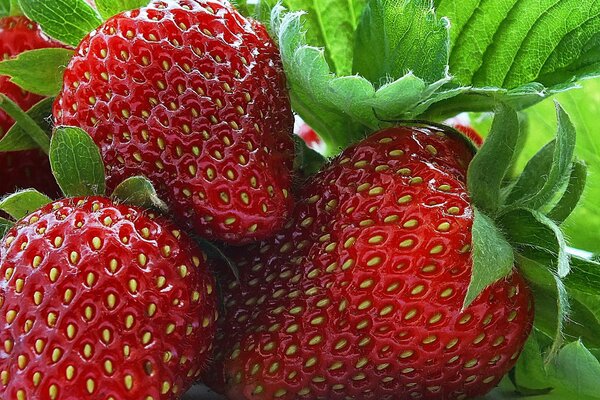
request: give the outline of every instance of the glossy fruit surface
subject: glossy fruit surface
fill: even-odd
[[[292,220],[276,238],[232,253],[242,272],[240,282],[230,279],[224,296],[226,311],[217,340],[219,367],[209,380],[232,399],[458,399],[485,394],[494,387],[515,363],[531,328],[533,312],[531,292],[518,272],[486,289],[466,310],[461,310],[471,275],[471,229],[474,213],[465,187],[466,168],[472,156],[469,146],[449,133],[436,129],[400,127],[381,131],[343,153],[305,185]]]
[[[50,165],[47,157],[43,152],[36,150],[31,151],[11,152],[0,153],[0,195],[11,193],[20,188],[26,188],[33,187],[51,196],[58,195],[59,190],[50,171]],[[56,47],[61,45],[46,36],[36,24],[23,17],[6,17],[0,19],[0,59],[5,60],[16,56],[22,52],[41,48]],[[0,75],[0,92],[6,95],[23,109],[27,110],[42,99],[42,97],[25,91],[11,82],[9,77]],[[4,111],[0,109],[0,138],[8,131],[14,122]]]
[[[83,40],[65,74],[63,90],[56,102],[54,112],[57,125],[79,126],[89,133],[100,147],[105,160],[109,189],[132,175],[146,175],[155,185],[179,221],[194,227],[198,233],[208,238],[240,243],[264,237],[281,227],[293,204],[288,190],[291,183],[290,173],[294,151],[291,137],[293,120],[278,51],[263,26],[243,17],[229,5],[214,0],[155,0],[148,7],[114,16]]]
[[[162,218],[154,219],[138,209],[113,204],[109,199],[92,197],[57,201],[42,208],[17,223],[0,243],[0,273],[3,283],[0,289],[0,392],[0,399],[15,399],[177,399],[182,395],[206,366],[212,343],[216,314],[214,285],[205,256],[186,235]]]

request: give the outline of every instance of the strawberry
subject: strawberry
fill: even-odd
[[[291,220],[275,238],[231,252],[240,269],[241,280],[224,280],[226,313],[217,340],[217,368],[206,381],[232,399],[460,399],[484,394],[494,387],[515,363],[532,327],[533,307],[531,291],[518,270],[485,289],[465,310],[463,304],[473,268],[470,251],[473,210],[466,187],[466,168],[472,157],[472,149],[453,132],[434,128],[398,127],[381,131],[348,149],[304,186]]]
[[[462,133],[470,140],[471,140],[474,145],[479,148],[483,146],[484,139],[471,125],[458,123],[454,125],[455,129]]]
[[[283,224],[293,204],[289,194],[293,153],[293,120],[278,51],[263,26],[242,16],[228,4],[213,0],[154,0],[147,7],[123,13],[110,19],[81,42],[65,73],[63,89],[55,104],[54,113],[57,125],[81,126],[100,147],[105,162],[109,189],[133,175],[144,175],[152,181],[179,221],[194,227],[198,234],[236,244],[266,237]]]
[[[47,156],[39,150],[0,153],[0,171],[2,171],[2,178],[0,182],[0,195],[10,193],[21,187],[33,187],[50,195],[56,195],[59,191],[55,181],[50,171],[50,166]],[[0,19],[0,59],[8,59],[28,50],[52,47],[60,47],[59,43],[44,35],[38,25],[24,17],[6,17]],[[43,98],[40,96],[27,92],[10,82],[10,77],[0,75],[0,93],[5,94],[22,108],[27,110]],[[3,136],[10,128],[14,122],[4,111],[0,109],[0,135]]]
[[[4,280],[0,290],[0,380],[0,399],[177,399],[188,388],[205,367],[212,340],[216,316],[214,286],[204,255],[189,238],[164,219],[155,218],[138,209],[116,204],[106,198],[92,197],[55,201],[21,220],[6,235],[0,244],[0,273]]]
[[[315,131],[306,123],[302,122],[296,132],[296,133],[306,144],[309,148],[318,151],[323,145],[323,141]]]

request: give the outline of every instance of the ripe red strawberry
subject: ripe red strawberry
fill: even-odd
[[[108,199],[98,197],[63,200],[49,204],[20,221],[7,234],[0,244],[0,273],[3,278],[0,297],[0,399],[177,399],[188,388],[204,368],[211,346],[216,316],[213,280],[208,271],[205,256],[188,237],[164,219],[152,217],[137,209],[114,204]]]
[[[472,141],[475,146],[479,148],[482,147],[484,140],[483,138],[472,126],[458,123],[454,125],[454,128],[464,134]]]
[[[0,152],[0,169],[1,173],[0,186],[0,196],[24,187],[33,187],[50,195],[57,195],[59,190],[51,173],[48,158],[43,152],[36,150],[31,151],[13,152]],[[59,47],[60,44],[44,35],[38,25],[23,17],[6,17],[0,19],[0,59],[8,59],[28,50],[51,47]],[[0,75],[0,93],[5,94],[22,108],[27,110],[43,98],[40,96],[27,92],[10,82],[10,77]],[[8,131],[14,122],[4,111],[0,109],[0,138]]]
[[[321,139],[317,133],[307,124],[302,122],[296,133],[306,144],[310,148],[317,151],[322,147],[323,143]]]
[[[210,379],[213,386],[234,399],[459,399],[485,394],[499,382],[516,361],[532,326],[533,308],[531,293],[519,271],[489,287],[464,311],[462,307],[471,276],[472,261],[470,251],[473,211],[466,188],[466,168],[473,154],[467,144],[443,130],[399,127],[382,131],[348,149],[304,186],[291,221],[277,237],[234,253],[242,274],[240,282],[230,279],[225,291],[226,314],[217,343],[219,365]]]
[[[57,124],[81,127],[90,134],[101,148],[107,171],[108,187],[112,188],[127,177],[143,174],[151,180],[179,220],[195,227],[197,232],[207,237],[238,243],[266,237],[282,225],[293,203],[289,196],[293,151],[292,131],[293,120],[278,51],[262,25],[244,18],[228,4],[213,0],[154,0],[148,7],[114,16],[83,40],[65,73],[63,90],[56,102],[54,112]]]

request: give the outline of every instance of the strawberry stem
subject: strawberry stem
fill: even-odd
[[[0,109],[3,110],[21,126],[39,146],[44,153],[49,154],[50,143],[50,139],[44,130],[24,111],[4,94],[0,94]]]

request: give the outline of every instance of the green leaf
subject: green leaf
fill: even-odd
[[[511,190],[507,199],[507,206],[537,209],[543,208],[564,185],[568,179],[572,165],[576,136],[576,131],[569,117],[557,102],[556,107],[558,119],[558,131],[555,141],[549,143],[532,158]]]
[[[536,330],[534,329],[529,337],[515,366],[514,375],[515,385],[520,392],[525,395],[540,394],[546,393],[552,390],[552,385],[549,383],[540,346],[538,345]]]
[[[572,269],[572,273],[567,276],[564,283],[569,287],[570,290],[577,290],[578,292],[585,293],[596,296],[600,299],[600,263],[596,261],[584,259],[576,256],[571,256]]]
[[[136,9],[143,7],[149,4],[150,0],[96,0],[95,3],[98,10],[100,14],[104,19],[108,19],[124,11]]]
[[[60,127],[54,131],[50,148],[50,160],[53,173],[63,193],[68,197],[104,195],[105,191],[105,181],[104,166],[99,149],[89,135],[80,128],[68,127]]]
[[[463,309],[469,306],[485,288],[502,278],[506,277],[512,272],[514,264],[514,256],[512,248],[503,235],[496,226],[493,220],[481,212],[476,208],[474,208],[474,217],[472,231],[472,255],[473,263],[471,279],[463,305]]]
[[[44,96],[56,96],[62,88],[63,74],[66,67],[73,55],[73,51],[61,48],[47,48],[41,49],[26,51],[13,58],[0,62],[0,75],[7,75],[11,77],[11,81],[25,90],[34,93]]]
[[[10,1],[8,0],[0,0],[0,18],[10,15]]]
[[[101,25],[102,21],[97,11],[87,4],[85,0],[54,0],[50,1],[30,0],[19,0],[21,8],[27,17],[38,23],[46,34],[66,44],[76,47],[87,34]]]
[[[0,93],[0,109],[4,110],[8,115],[16,121],[16,124],[20,125],[23,131],[28,135],[30,139],[38,145],[40,149],[46,153],[48,153],[49,149],[50,140],[47,134],[37,123],[32,117],[23,111],[23,110],[4,94]]]
[[[560,277],[564,277],[570,272],[570,266],[569,255],[567,252],[566,242],[561,230],[555,223],[543,214],[535,210],[523,209],[517,209],[501,216],[498,222],[505,233],[509,241],[517,250],[520,253],[528,256],[534,254],[545,253],[551,256],[551,264],[547,267],[553,267],[553,271]]]
[[[304,20],[306,25],[306,38],[308,45],[324,48],[324,57],[333,72],[339,75],[352,75],[352,66],[355,32],[363,9],[367,0],[284,0],[283,5],[291,11],[302,11],[306,12]]]
[[[581,341],[574,341],[567,344],[560,349],[556,357],[549,363],[544,363],[542,356],[544,349],[537,339],[543,339],[543,334],[534,330],[515,366],[514,377],[518,388],[527,388],[521,393],[528,395],[540,394],[551,390],[553,394],[562,399],[600,399],[600,379],[600,361],[585,347]],[[540,399],[547,398],[540,395]]]
[[[501,206],[501,190],[504,179],[512,164],[520,134],[520,126],[517,114],[514,110],[507,106],[500,106],[496,114],[490,133],[483,146],[476,154],[469,167],[467,180],[469,192],[474,204],[493,217]]]
[[[494,1],[464,0],[459,3],[454,0],[437,0],[438,15],[447,17],[452,21],[451,38],[450,71],[461,84],[479,87],[497,87],[511,89],[533,82],[538,82],[546,86],[572,81],[597,74],[600,69],[600,4],[591,0],[542,0],[534,2],[527,0]]]
[[[447,74],[449,51],[449,21],[444,18],[437,18],[431,0],[370,0],[364,10],[357,29],[353,65],[353,71],[367,79],[378,87],[392,80],[396,80],[411,72],[429,84],[444,78]]]
[[[111,196],[114,199],[126,204],[137,206],[141,208],[155,208],[165,213],[168,209],[167,205],[159,198],[153,185],[146,177],[140,176],[135,176],[127,179],[120,183],[114,190]]]
[[[39,145],[33,140],[31,136],[22,125],[23,124],[16,122],[0,140],[0,152],[11,151],[19,151],[39,148]],[[27,113],[32,120],[47,133],[48,138],[51,132],[51,123],[53,98],[46,98],[33,106]]]
[[[548,213],[548,217],[555,221],[556,223],[561,224],[566,220],[577,207],[583,194],[585,188],[587,177],[587,166],[584,162],[577,160],[573,165],[567,187],[561,197],[552,210]]]
[[[577,398],[600,398],[600,363],[589,350],[585,347],[581,341],[575,341],[564,346],[560,351],[554,362],[549,366],[549,373],[552,377],[556,385],[567,390],[577,396]]]
[[[0,218],[0,238],[4,237],[9,230],[14,226],[14,222],[1,217]]]
[[[47,204],[51,203],[52,199],[41,193],[33,189],[30,189],[12,194],[5,197],[0,201],[0,209],[8,214],[12,217],[18,220],[28,215],[32,212]]]

